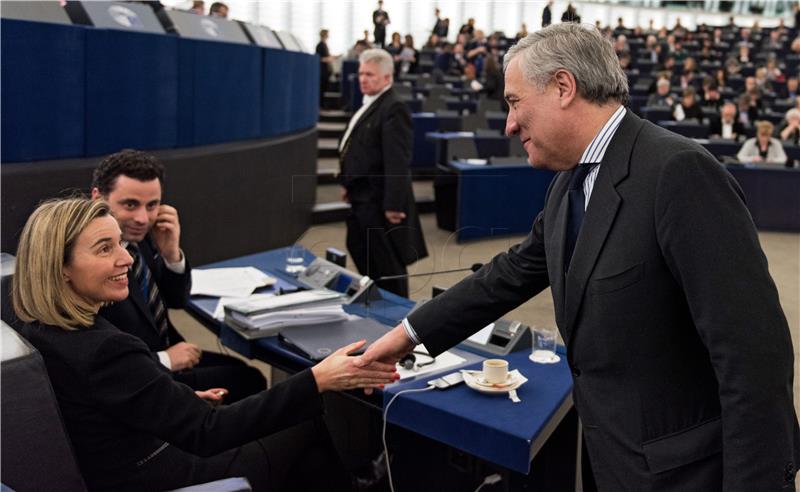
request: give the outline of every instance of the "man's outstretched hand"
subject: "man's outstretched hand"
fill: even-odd
[[[375,362],[379,362],[395,364],[405,355],[411,352],[415,345],[410,339],[403,328],[402,324],[400,324],[369,346],[365,353],[355,359],[352,363],[357,367],[365,367]],[[365,388],[365,394],[371,394],[372,390],[369,388]]]

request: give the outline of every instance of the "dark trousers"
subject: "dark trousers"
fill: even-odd
[[[383,26],[379,28],[377,26],[374,30],[374,36],[375,44],[383,48],[385,45],[386,30]]]
[[[372,203],[353,203],[347,221],[347,236],[346,243],[349,252],[360,273],[373,279],[388,276],[407,274],[406,266],[400,259],[386,233],[389,225],[385,217],[382,207]],[[388,280],[380,280],[376,282],[379,287],[404,297],[408,297],[408,278]]]
[[[103,484],[90,484],[90,488],[99,490],[134,491],[167,490],[232,477],[246,477],[254,491],[277,492],[295,492],[316,490],[345,491],[351,490],[350,476],[336,452],[324,422],[320,418],[311,420],[274,434],[210,457],[198,457],[170,445],[147,462],[130,473],[121,472],[115,479]]]
[[[174,379],[189,386],[195,390],[203,391],[213,388],[226,388],[229,392],[224,402],[230,404],[266,389],[267,385],[266,380],[259,370],[248,365],[243,361],[237,358],[213,352],[203,351],[199,364],[190,369],[174,373]]]

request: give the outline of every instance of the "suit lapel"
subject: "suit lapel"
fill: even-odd
[[[552,295],[554,300],[559,300],[554,305],[557,325],[563,326],[565,307],[564,283],[565,279],[563,266],[568,216],[568,201],[566,191],[569,179],[569,172],[562,172],[555,178],[559,181],[553,185],[553,196],[561,196],[555,216],[552,231],[551,242],[554,246],[548,253],[548,270],[553,273],[550,277]]]
[[[575,321],[579,313],[587,283],[602,250],[606,239],[615,219],[622,201],[616,189],[617,185],[627,177],[629,172],[631,155],[635,141],[643,122],[628,110],[606,152],[596,179],[584,219],[566,277],[564,302],[565,324],[565,336],[569,342],[572,338]],[[560,271],[563,272],[563,244],[562,240]],[[568,201],[565,193],[562,206]]]

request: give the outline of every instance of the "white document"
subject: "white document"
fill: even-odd
[[[490,338],[493,329],[495,325],[493,322],[485,327],[468,338],[468,340],[482,345],[486,345]]]
[[[415,365],[413,369],[409,370],[397,365],[397,370],[400,376],[400,381],[423,374],[436,372],[440,372],[448,368],[457,366],[467,361],[465,359],[447,351],[437,356],[433,364],[423,366],[419,368]],[[418,362],[426,362],[430,360],[429,356],[415,354]],[[428,350],[423,345],[419,345],[413,350],[427,354]]]
[[[231,303],[240,302],[244,299],[240,297],[221,297],[218,302],[213,315],[215,319],[220,320],[220,321],[224,320],[224,307]],[[245,299],[250,300],[258,300],[263,299],[274,296],[274,294],[268,293],[264,293],[262,294],[252,294]]]
[[[191,295],[204,295],[218,297],[246,297],[252,294],[257,288],[271,285],[275,283],[276,279],[253,267],[243,267],[239,268],[192,269],[192,282]]]

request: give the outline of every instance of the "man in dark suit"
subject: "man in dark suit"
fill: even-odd
[[[713,491],[794,490],[795,465],[800,461],[800,434],[793,404],[793,350],[788,327],[753,224],[736,181],[704,149],[689,140],[642,120],[622,106],[628,95],[627,82],[611,47],[595,29],[569,23],[550,26],[522,40],[505,55],[506,97],[510,107],[506,132],[520,137],[532,165],[561,172],[550,185],[544,207],[525,240],[422,307],[368,349],[357,365],[376,360],[393,361],[420,342],[435,356],[550,286],[557,324],[567,349],[567,361],[574,377],[573,395],[597,485],[600,491],[706,490]]]
[[[734,140],[738,140],[742,137],[745,137],[745,129],[743,125],[736,116],[737,114],[737,106],[731,102],[725,102],[721,108],[719,116],[711,119],[709,126],[709,135],[712,137]]]
[[[191,269],[180,248],[180,223],[176,209],[161,202],[164,171],[160,162],[152,155],[134,150],[124,150],[106,157],[93,174],[92,199],[102,198],[107,201],[122,230],[122,236],[135,262],[129,273],[130,294],[126,300],[108,305],[101,310],[101,314],[118,328],[142,339],[155,354],[161,363],[172,372],[175,379],[197,390],[224,388],[228,390],[226,401],[230,403],[265,389],[266,381],[259,371],[232,357],[212,352],[202,351],[194,344],[186,342],[169,320],[167,308],[183,308],[188,301],[191,284]]]
[[[408,265],[428,255],[415,205],[409,169],[413,136],[409,110],[392,89],[393,59],[385,50],[373,49],[363,52],[359,59],[359,84],[364,97],[363,104],[350,120],[339,145],[341,166],[340,182],[344,188],[342,198],[351,204],[351,212],[347,220],[347,247],[359,271],[375,279],[405,274]],[[377,280],[380,287],[403,296],[408,296],[408,280],[404,278]]]
[[[372,17],[374,26],[374,30],[373,32],[375,45],[382,47],[385,45],[386,27],[390,22],[389,15],[383,8],[383,0],[378,0],[378,8],[373,12]]]

